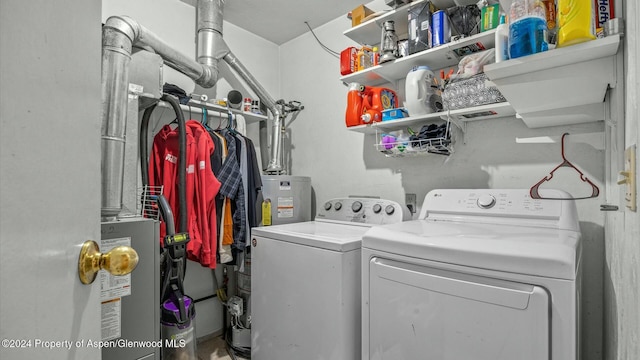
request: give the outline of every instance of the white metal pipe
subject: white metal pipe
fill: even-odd
[[[265,170],[268,173],[273,173],[280,174],[283,170],[280,153],[282,149],[280,145],[282,138],[281,128],[283,124],[285,115],[283,110],[278,106],[276,102],[251,74],[233,53],[229,51],[223,59],[235,72],[239,74],[256,93],[261,100],[273,115],[273,120],[271,144],[271,156],[268,164]]]
[[[124,173],[125,140],[127,104],[128,72],[133,38],[134,34],[126,28],[120,29],[106,25],[103,29],[102,78],[102,98],[101,161],[102,181],[101,196],[102,200],[101,209],[102,216],[106,218],[113,218],[121,211]]]

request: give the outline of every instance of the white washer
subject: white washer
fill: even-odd
[[[317,215],[314,221],[252,228],[251,335],[252,358],[262,360],[334,359],[338,360],[361,359],[361,273],[361,252],[360,247],[362,236],[372,224],[389,224],[411,219],[407,208],[394,201],[366,198],[342,198],[327,201]]]
[[[362,304],[362,359],[515,360],[579,360],[579,318],[581,236],[574,201],[533,200],[527,190],[434,190],[427,194],[418,220],[371,228],[362,238]],[[540,193],[548,197],[570,197],[561,191],[550,190]]]

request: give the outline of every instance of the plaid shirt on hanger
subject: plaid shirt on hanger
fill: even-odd
[[[223,130],[222,134],[227,141],[228,154],[226,159],[221,168],[218,179],[222,183],[219,193],[235,201],[236,209],[233,215],[234,228],[238,230],[234,232],[234,242],[232,246],[235,249],[244,250],[246,243],[246,210],[244,204],[244,192],[239,162],[236,153],[236,140],[233,134],[227,130]]]

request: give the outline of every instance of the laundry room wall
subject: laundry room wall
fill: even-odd
[[[440,188],[529,188],[540,180],[561,162],[560,144],[516,144],[516,138],[544,136],[559,136],[566,132],[573,134],[590,134],[587,143],[576,142],[568,136],[566,156],[603,190],[604,186],[604,122],[531,129],[527,128],[522,121],[514,117],[468,122],[465,134],[457,130],[454,145],[455,153],[447,157],[439,155],[399,158],[388,158],[374,150],[375,135],[366,135],[346,130],[344,115],[348,88],[340,82],[339,59],[322,49],[310,32],[282,45],[280,69],[288,69],[282,76],[282,96],[302,101],[306,109],[288,125],[286,144],[292,149],[288,161],[292,174],[310,176],[317,205],[330,198],[351,195],[377,196],[405,203],[405,194],[417,194],[419,213],[421,201],[429,190]],[[604,232],[604,216],[599,209],[604,200],[599,198],[576,201],[583,235],[583,323],[581,329],[583,335],[582,350],[584,360],[602,360]],[[309,21],[318,39],[327,47],[338,53],[348,46],[359,46],[342,34],[352,25],[345,15],[325,24],[315,24],[311,17]],[[550,185],[569,191],[575,196],[590,193],[590,187],[580,181],[578,174],[563,174],[562,180]],[[382,0],[365,4],[374,11],[388,9]],[[401,81],[396,88],[401,98],[404,96],[404,85]]]
[[[604,283],[605,337],[604,352],[606,360],[640,359],[640,308],[637,303],[640,298],[640,238],[640,210],[632,211],[621,205],[621,211],[608,213],[606,220],[606,257],[604,273]],[[623,169],[614,167],[623,163],[622,151],[634,145],[636,146],[636,179],[639,178],[640,171],[637,163],[638,153],[637,147],[640,143],[639,129],[640,111],[638,100],[640,93],[640,13],[640,4],[635,1],[618,1],[615,9],[624,9],[625,17],[625,36],[624,77],[626,82],[625,121],[625,126],[617,132],[617,137],[620,144],[611,154],[608,163],[612,168],[611,175],[612,192],[624,203],[624,187],[615,183],[622,178],[619,173]]]
[[[195,7],[178,0],[102,0],[102,19],[103,23],[109,16],[124,15],[129,16],[154,33],[177,50],[195,59]],[[260,83],[274,98],[278,98],[280,77],[278,62],[279,50],[277,45],[225,21],[223,37],[230,49]],[[239,90],[244,96],[256,98],[243,80],[236,76],[226,63],[221,61],[219,65],[220,77],[216,87],[209,89],[204,89],[196,85],[187,77],[164,65],[163,81],[176,84],[188,93],[205,94],[211,99],[224,98],[231,89]],[[217,297],[196,303],[196,336],[200,338],[222,330],[223,309]],[[211,271],[189,260],[185,278],[185,293],[194,299],[206,297],[215,293],[214,281]],[[150,120],[150,131],[158,131],[163,125],[172,121],[175,117],[171,109],[156,108]],[[258,124],[248,124],[247,135],[258,144]],[[218,266],[216,273],[219,282],[222,282],[222,266]],[[212,118],[209,112],[211,126],[217,126],[218,120]],[[129,119],[128,126],[139,123]],[[200,120],[200,115],[193,114],[195,119]],[[259,157],[261,149],[256,149]]]

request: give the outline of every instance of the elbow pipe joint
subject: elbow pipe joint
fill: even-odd
[[[126,36],[129,40],[129,42],[133,44],[138,38],[140,34],[140,27],[137,22],[130,18],[125,16],[110,16],[106,21],[104,27],[105,31],[109,30],[114,30]],[[118,38],[116,36],[103,36],[103,46],[114,45],[109,43]]]
[[[194,80],[196,83],[204,88],[210,88],[214,86],[217,82],[219,70],[216,68],[205,66],[203,66],[203,72],[200,78]]]

